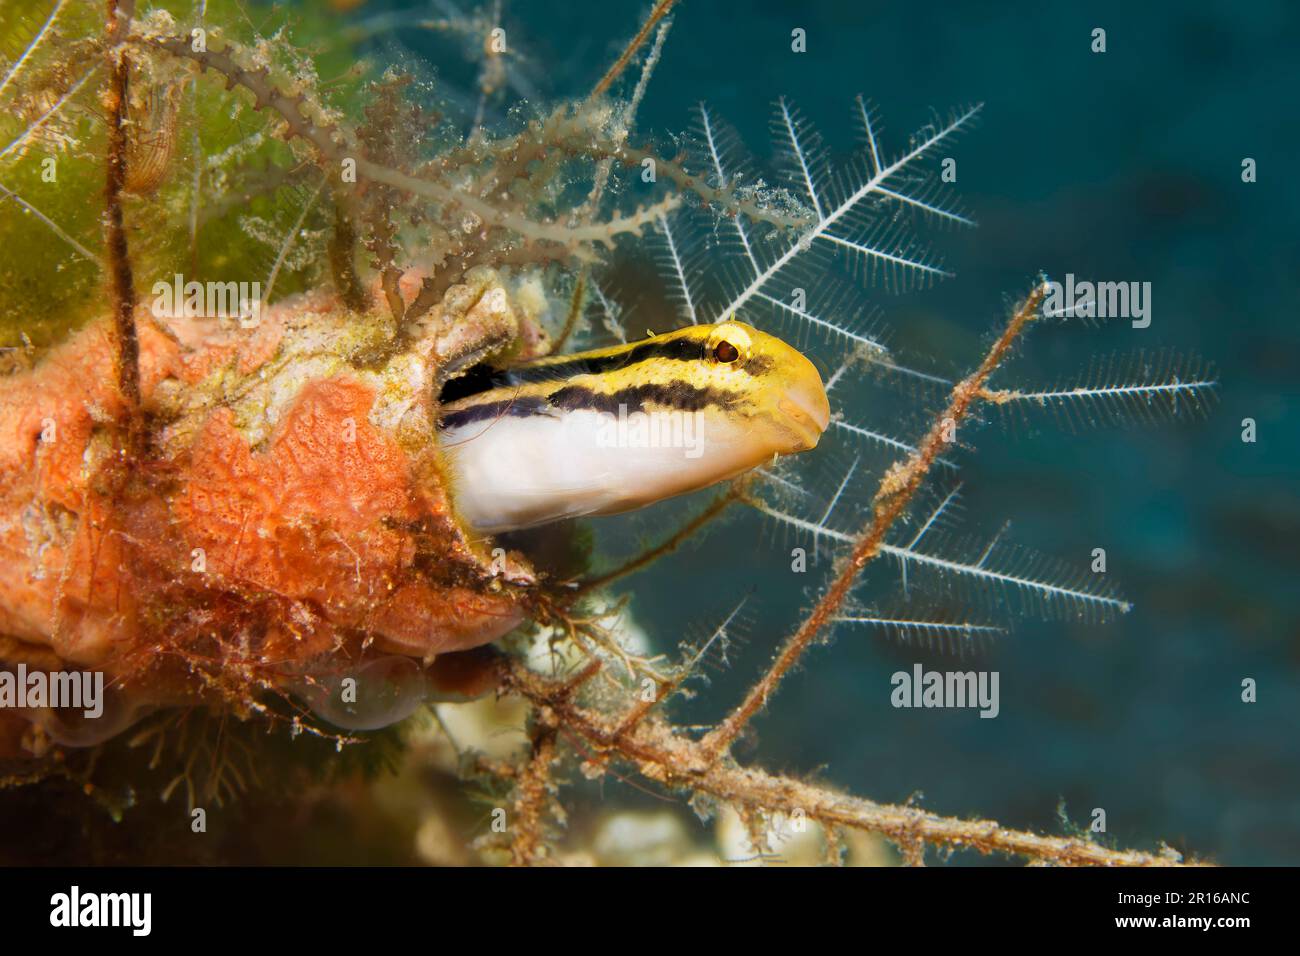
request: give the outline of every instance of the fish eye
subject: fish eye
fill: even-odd
[[[724,340],[718,343],[713,350],[713,358],[720,363],[728,364],[734,362],[739,359],[740,354],[738,349],[729,342]]]

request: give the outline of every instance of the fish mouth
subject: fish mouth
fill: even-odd
[[[829,425],[830,417],[829,403],[819,377],[814,375],[813,381],[790,389],[779,399],[777,406],[800,439],[800,451],[815,448],[821,436]]]

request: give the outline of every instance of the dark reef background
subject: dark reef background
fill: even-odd
[[[1287,2],[1100,3],[699,2],[684,0],[639,117],[642,135],[683,130],[698,100],[735,125],[759,162],[771,160],[770,105],[781,94],[798,103],[841,158],[856,145],[852,96],[863,92],[879,106],[891,151],[936,110],[984,101],[983,121],[956,146],[959,197],[980,227],[928,236],[956,277],[932,289],[898,296],[872,291],[896,343],[962,367],[977,358],[980,341],[1036,273],[1152,282],[1152,325],[1141,331],[1120,320],[1093,331],[1046,329],[1004,382],[1027,385],[1082,370],[1091,355],[1167,346],[1211,358],[1221,371],[1220,401],[1206,420],[1069,432],[1047,416],[1010,429],[995,422],[978,433],[962,470],[968,527],[990,536],[1009,518],[1013,538],[1086,569],[1093,547],[1106,547],[1110,572],[1136,609],[1109,625],[1027,620],[990,648],[978,665],[1001,671],[1002,714],[893,710],[888,676],[916,661],[953,667],[950,660],[862,633],[842,631],[832,646],[813,653],[759,722],[753,752],[774,768],[810,773],[874,798],[902,801],[919,792],[932,810],[994,817],[1009,825],[1059,828],[1058,803],[1076,823],[1104,807],[1110,835],[1124,846],[1163,840],[1229,864],[1300,864],[1300,499],[1296,417],[1300,412],[1300,257],[1298,253],[1300,123],[1292,97],[1300,85],[1300,11]],[[662,646],[713,621],[749,591],[747,644],[695,705],[704,721],[738,698],[806,600],[804,581],[789,574],[789,542],[747,514],[635,581],[634,614]],[[645,3],[512,3],[504,18],[552,96],[575,95],[589,88],[646,7]],[[604,541],[663,526],[669,505],[601,528]],[[414,53],[437,46],[424,36],[403,33],[397,41]],[[790,30],[807,30],[807,53],[790,52]],[[1258,681],[1258,704],[1239,700],[1245,677]],[[1092,28],[1107,30],[1107,53],[1090,52]],[[1241,442],[1242,418],[1258,422],[1258,442]],[[1258,182],[1241,182],[1244,157],[1257,159]]]

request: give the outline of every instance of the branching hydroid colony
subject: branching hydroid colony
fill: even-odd
[[[730,805],[748,826],[755,854],[770,850],[772,820],[804,817],[822,830],[828,861],[839,862],[846,828],[881,833],[918,863],[928,847],[969,848],[1058,864],[1180,863],[1178,854],[1119,851],[1081,837],[1044,836],[868,801],[736,763],[730,747],[810,648],[839,628],[870,627],[962,648],[1023,613],[1102,621],[1129,608],[1103,575],[1071,573],[996,536],[966,544],[950,531],[964,440],[988,408],[1026,415],[1049,409],[1074,424],[1195,412],[1214,390],[1212,370],[1169,356],[1106,361],[1079,382],[1016,389],[1001,383],[1003,366],[1033,326],[1074,320],[1045,309],[1045,279],[1018,302],[983,357],[958,381],[895,356],[884,342],[862,289],[913,290],[948,274],[914,235],[917,223],[974,224],[940,188],[937,158],[976,118],[978,106],[935,121],[895,152],[865,98],[851,104],[863,143],[853,164],[839,168],[792,102],[778,101],[772,128],[784,159],[781,185],[769,185],[750,166],[735,134],[704,104],[680,156],[660,155],[634,137],[636,113],[669,34],[672,0],[662,0],[589,96],[547,112],[530,102],[498,133],[484,119],[511,88],[511,62],[495,16],[474,19],[471,30],[488,33],[470,127],[429,108],[421,79],[394,69],[365,85],[358,70],[309,56],[283,32],[243,39],[215,24],[216,7],[138,10],[126,0],[111,5],[107,30],[89,3],[32,0],[5,27],[26,40],[2,67],[1,239],[44,249],[11,268],[46,281],[57,267],[61,292],[28,318],[48,341],[65,331],[70,300],[107,284],[116,320],[111,337],[120,402],[103,419],[119,460],[145,467],[107,468],[96,501],[122,552],[146,567],[158,554],[126,533],[141,526],[135,508],[175,476],[152,458],[165,435],[145,406],[136,309],[143,288],[176,272],[216,277],[266,276],[266,297],[328,288],[349,314],[348,363],[382,375],[435,327],[440,361],[427,386],[436,390],[513,341],[460,301],[496,282],[539,323],[533,355],[578,342],[635,338],[610,278],[611,251],[632,242],[652,246],[681,325],[740,318],[836,355],[827,389],[833,404],[866,379],[922,395],[920,428],[902,434],[846,400],[833,417],[834,434],[856,450],[823,498],[811,492],[815,454],[736,479],[658,545],[612,569],[535,576],[515,568],[508,608],[525,622],[512,641],[482,664],[499,694],[529,701],[529,752],[518,764],[468,756],[465,773],[486,775],[511,792],[501,849],[520,865],[554,860],[566,776],[576,764],[587,778],[632,774],[688,797],[702,814]],[[745,505],[833,560],[829,578],[765,672],[720,723],[700,734],[672,723],[668,705],[726,643],[731,617],[675,660],[641,657],[605,628],[624,580],[703,530],[734,505]],[[166,608],[147,604],[149,641],[132,631],[142,669],[164,655],[184,664],[187,691],[209,708],[329,732],[277,696],[286,684],[250,641],[258,615],[281,615],[308,634],[321,617],[301,600],[286,611],[272,594],[165,580]],[[500,581],[480,595],[471,586],[489,577],[487,548],[437,524],[436,510],[412,533],[413,549],[441,561],[437,586],[500,602]],[[968,592],[984,610],[967,618],[925,611],[935,588]],[[894,574],[902,601],[873,607],[862,588],[866,574]],[[372,637],[356,622],[331,632],[333,653],[368,651]],[[56,157],[61,189],[40,191],[41,160]],[[655,185],[633,204],[625,181],[648,169]],[[153,723],[136,736],[163,751],[166,724]],[[13,317],[32,297],[6,292],[5,313]],[[248,388],[241,382],[224,393],[234,409]],[[517,652],[529,643],[550,645],[549,656]],[[104,205],[85,213],[89,182]],[[18,643],[0,644],[5,660],[21,657]]]

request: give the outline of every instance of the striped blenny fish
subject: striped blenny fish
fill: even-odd
[[[491,533],[526,528],[565,518],[619,513],[721,482],[780,456],[813,449],[829,423],[830,411],[821,377],[811,361],[783,340],[735,320],[709,325],[695,325],[630,344],[532,361],[511,367],[478,366],[444,387],[438,427],[456,508],[461,520],[476,532]]]

